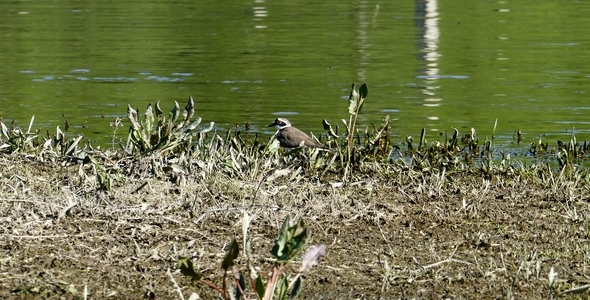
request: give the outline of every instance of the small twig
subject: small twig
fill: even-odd
[[[224,293],[223,289],[219,287],[213,283],[209,281],[202,279],[197,282],[199,282],[203,283],[213,289],[217,291],[222,295],[224,295]]]
[[[229,299],[229,296],[227,292],[227,281],[226,283],[227,277],[227,271],[224,272],[223,281],[223,292],[222,294],[225,300]]]
[[[170,271],[170,268],[167,269],[167,274],[175,287],[180,297],[180,299],[184,300],[184,295],[183,297],[182,291],[180,287],[174,278]]]
[[[139,257],[141,250],[138,244],[135,239],[132,239],[133,243],[134,242],[136,253],[135,253],[137,257]]]
[[[337,271],[342,271],[346,269],[347,268],[341,268],[329,266],[325,266],[325,268],[330,270]]]
[[[178,225],[182,225],[182,222],[168,217],[162,216],[162,218],[166,220],[176,224]]]
[[[139,187],[132,192],[131,193],[131,194],[135,194],[137,193],[146,186],[147,186],[148,182],[147,181],[144,183]]]
[[[412,257],[414,264],[418,267],[423,271],[425,271],[425,269],[419,262],[415,257]]]
[[[414,198],[411,196],[401,188],[398,188],[398,191],[405,195],[410,201],[411,203],[416,204],[419,202]]]

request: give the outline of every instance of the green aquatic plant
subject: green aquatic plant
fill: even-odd
[[[576,162],[585,158],[588,153],[590,153],[590,145],[587,140],[579,144],[575,135],[575,128],[572,128],[569,141],[565,143],[560,140],[557,140],[556,158],[558,162],[561,169],[572,168]]]
[[[8,153],[31,152],[36,153],[39,157],[49,159],[59,159],[77,162],[81,162],[85,161],[87,151],[80,148],[80,144],[85,136],[79,135],[72,138],[66,138],[65,134],[57,125],[55,134],[53,135],[48,132],[46,137],[40,135],[40,130],[33,131],[32,128],[34,123],[35,117],[33,116],[26,131],[22,130],[20,127],[13,124],[9,127],[0,121],[0,152]]]
[[[136,153],[140,154],[157,153],[164,156],[175,152],[191,149],[193,138],[198,135],[201,139],[203,134],[212,130],[215,122],[211,122],[206,128],[199,128],[201,121],[200,117],[193,119],[195,104],[193,98],[189,96],[188,103],[181,112],[179,104],[175,101],[175,105],[171,112],[166,117],[160,107],[159,100],[153,108],[150,103],[144,113],[144,118],[141,120],[137,110],[128,105],[127,115],[131,125],[127,143],[124,149],[128,153]]]
[[[30,121],[27,131],[22,130],[19,126],[15,126],[13,122],[10,126],[6,126],[0,119],[0,152],[11,153],[15,151],[20,151],[29,149],[33,149],[39,145],[38,140],[39,132],[32,132],[32,128],[34,121],[35,117],[33,116]]]
[[[547,154],[549,151],[549,145],[546,141],[545,144],[542,140],[542,137],[539,137],[539,140],[535,143],[536,142],[531,142],[529,151],[533,156],[538,157]]]
[[[419,140],[409,135],[403,141],[391,142],[391,119],[386,115],[380,123],[363,126],[358,123],[368,92],[367,83],[358,88],[353,83],[346,109],[349,119],[343,121],[345,128],[334,125],[324,119],[322,124],[326,132],[319,137],[331,150],[302,148],[285,154],[274,139],[260,142],[258,134],[250,132],[249,124],[229,128],[225,134],[212,133],[214,123],[201,127],[201,119],[194,116],[195,101],[190,96],[183,110],[176,101],[170,114],[163,113],[159,103],[148,105],[143,115],[129,105],[127,112],[130,123],[128,139],[121,152],[104,153],[100,148],[94,149],[81,135],[70,138],[57,126],[54,134],[41,135],[33,127],[34,117],[29,123],[28,129],[24,130],[13,124],[7,125],[0,121],[0,153],[32,153],[42,158],[72,163],[91,164],[93,177],[85,178],[84,182],[95,182],[100,190],[110,190],[112,185],[116,183],[116,174],[122,172],[137,174],[148,172],[155,175],[168,177],[171,182],[183,184],[190,173],[199,172],[206,175],[220,172],[244,180],[261,180],[270,176],[277,170],[289,170],[293,174],[301,172],[307,176],[317,176],[321,180],[336,176],[345,183],[355,179],[354,172],[370,169],[378,171],[385,164],[423,171],[436,172],[443,170],[463,170],[472,168],[489,178],[492,174],[506,169],[511,162],[510,153],[493,149],[497,120],[494,124],[491,138],[485,138],[481,144],[474,128],[467,134],[460,134],[456,128],[440,133],[440,139],[428,138],[426,128],[421,129]],[[561,168],[574,166],[590,152],[589,142],[578,143],[572,130],[569,143],[558,141],[557,146],[550,149],[548,143],[540,138],[537,142],[530,144],[529,152],[537,159],[555,159]],[[123,120],[118,119],[111,123],[114,138]],[[113,155],[117,156],[116,160],[111,160]]]
[[[351,87],[351,91],[349,97],[349,103],[348,107],[349,119],[348,124],[344,119],[342,120],[346,128],[346,143],[344,149],[346,150],[345,155],[346,159],[346,163],[344,167],[344,178],[347,178],[351,170],[351,164],[355,154],[354,152],[355,148],[354,138],[356,133],[357,123],[358,117],[364,104],[366,98],[368,94],[368,87],[366,83],[360,86],[358,92],[356,89],[356,85],[354,82]]]

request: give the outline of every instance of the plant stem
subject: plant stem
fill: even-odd
[[[224,290],[221,288],[217,286],[213,283],[207,280],[201,279],[202,280],[198,280],[213,289],[219,292],[220,294],[225,295]],[[225,296],[224,297],[225,299]]]
[[[273,296],[274,291],[278,277],[281,271],[281,267],[274,266],[273,271],[271,277],[267,282],[267,286],[265,291],[264,300],[271,300]]]
[[[237,287],[241,294],[244,298],[244,299],[248,300],[249,299],[246,295],[246,294],[242,288],[242,286],[240,284],[240,280],[239,278],[235,278],[236,284]]]
[[[359,99],[355,108],[355,110],[354,117],[352,114],[350,117],[348,129],[349,130],[348,135],[348,145],[347,161],[345,171],[344,180],[348,177],[351,161],[352,157],[353,143],[356,124],[359,112],[362,105],[364,101],[364,98],[359,97]]]
[[[224,299],[228,300],[229,298],[227,291],[227,281],[226,283],[227,275],[227,270],[224,271],[223,284],[223,290],[222,292]]]

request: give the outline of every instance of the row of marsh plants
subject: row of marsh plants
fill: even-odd
[[[457,129],[440,134],[442,139],[427,143],[424,128],[418,140],[408,135],[403,141],[391,142],[391,124],[389,115],[379,124],[360,125],[357,121],[368,96],[368,86],[364,84],[357,88],[353,83],[347,108],[348,120],[343,119],[344,129],[340,134],[340,127],[323,119],[325,133],[319,134],[319,140],[328,146],[328,150],[303,148],[285,153],[274,138],[262,143],[257,135],[243,134],[239,128],[231,128],[222,133],[216,130],[213,122],[203,125],[201,118],[195,116],[195,102],[191,96],[183,109],[176,101],[170,113],[164,113],[159,102],[149,105],[141,115],[138,109],[128,106],[126,119],[130,124],[126,143],[119,143],[119,149],[102,150],[94,147],[81,136],[68,139],[58,125],[54,134],[33,130],[34,116],[25,130],[13,124],[7,125],[0,121],[0,153],[25,153],[41,160],[59,161],[65,165],[74,163],[88,166],[82,174],[81,181],[93,185],[102,190],[109,190],[113,184],[117,184],[122,176],[149,174],[153,176],[164,177],[181,184],[187,175],[197,171],[206,174],[221,173],[244,180],[255,180],[283,168],[298,168],[327,180],[333,178],[346,182],[354,181],[355,174],[366,172],[381,172],[385,169],[412,169],[424,172],[458,171],[467,170],[480,173],[487,177],[497,173],[506,173],[525,166],[524,162],[515,162],[508,153],[493,147],[494,133],[481,142],[474,129],[462,136]],[[540,139],[529,146],[528,153],[544,162],[548,156],[559,171],[575,169],[590,151],[590,144],[585,141],[579,144],[573,132],[568,142],[558,141],[556,146],[550,147],[549,143]],[[124,121],[118,118],[112,124],[114,137]],[[521,132],[517,131],[518,140],[522,140]]]

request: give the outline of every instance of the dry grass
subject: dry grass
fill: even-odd
[[[563,291],[589,283],[590,235],[588,174],[583,170],[557,173],[544,166],[518,167],[484,176],[480,171],[420,171],[394,164],[360,164],[349,182],[341,182],[338,176],[313,170],[299,155],[278,157],[270,163],[256,163],[257,170],[221,166],[195,158],[189,161],[191,165],[178,174],[149,172],[153,159],[148,158],[131,163],[113,160],[109,167],[114,183],[110,191],[96,191],[97,179],[92,164],[71,164],[22,154],[0,155],[0,298],[179,298],[178,292],[167,271],[177,283],[185,297],[197,292],[204,300],[219,296],[206,286],[196,285],[179,273],[176,264],[179,256],[189,256],[210,281],[219,283],[222,276],[220,265],[226,248],[233,237],[241,238],[240,224],[243,210],[253,218],[250,233],[255,264],[261,266],[264,276],[270,272],[269,252],[285,215],[304,218],[312,232],[311,244],[325,243],[328,251],[322,262],[308,274],[302,296],[309,299],[482,298],[553,298]],[[557,276],[551,285],[549,274],[552,267]],[[566,297],[588,297],[586,293]]]

